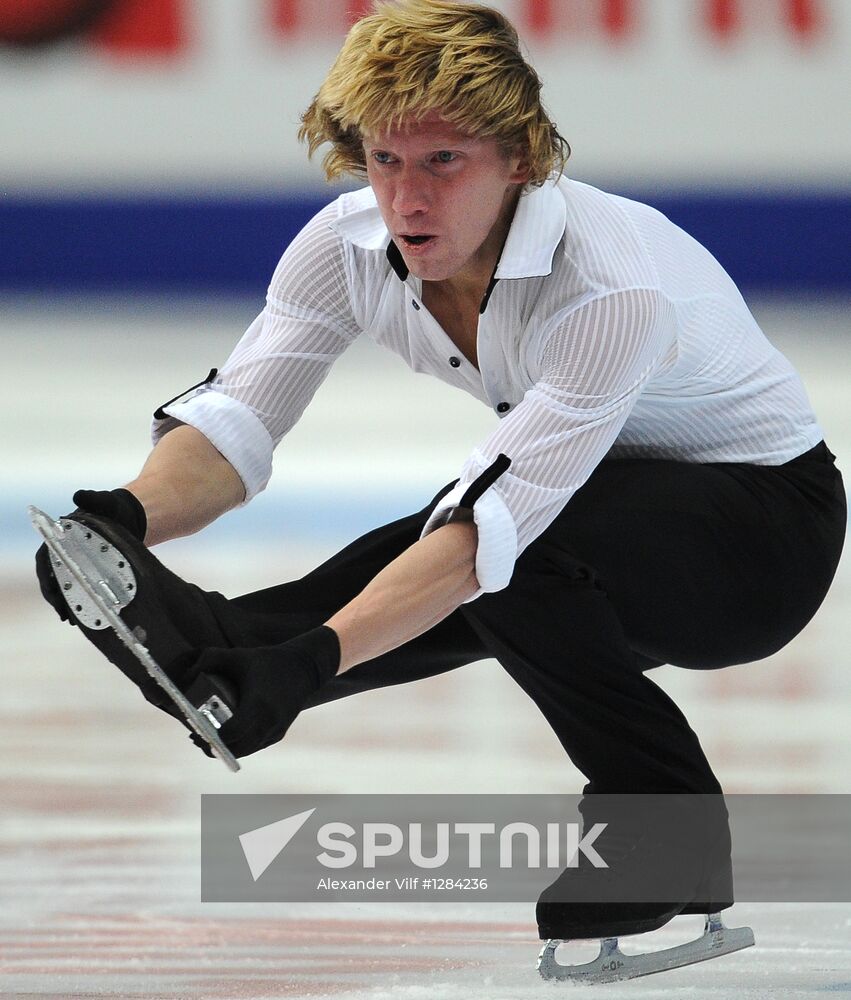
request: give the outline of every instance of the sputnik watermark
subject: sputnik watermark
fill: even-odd
[[[413,822],[404,826],[389,822],[365,822],[356,826],[343,822],[325,822],[315,831],[316,862],[329,869],[359,868],[376,869],[384,859],[405,860],[417,869],[439,869],[452,862],[473,870],[482,868],[483,845],[495,846],[494,838],[498,838],[498,864],[501,869],[512,869],[518,865],[518,843],[523,845],[520,855],[529,869],[579,867],[581,854],[596,868],[608,868],[593,844],[608,824],[596,822],[583,836],[578,823],[546,823],[543,830],[530,822],[511,822],[500,827],[490,822],[423,823]],[[286,847],[316,810],[310,809],[239,835],[239,840],[255,883]]]
[[[210,902],[285,902],[398,900],[408,902],[448,901],[528,902],[537,900],[566,868],[565,891],[571,901],[595,901],[602,885],[624,902],[669,901],[693,890],[691,872],[704,872],[707,856],[715,858],[732,830],[737,899],[753,902],[851,902],[851,868],[848,864],[851,796],[602,795],[468,795],[238,795],[202,796],[201,853],[201,899]],[[634,866],[635,848],[640,844],[650,862]]]

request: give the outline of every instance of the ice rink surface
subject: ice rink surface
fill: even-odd
[[[200,793],[441,792],[578,792],[583,782],[532,705],[491,660],[415,685],[343,701],[303,714],[282,744],[246,762],[236,777],[200,755],[175,723],[149,707],[127,681],[41,602],[30,564],[37,543],[24,514],[27,502],[64,514],[76,487],[110,488],[132,478],[147,451],[148,418],[154,407],[219,365],[253,314],[252,304],[98,300],[36,302],[17,299],[0,306],[4,364],[3,492],[0,498],[3,692],[0,712],[0,997],[265,998],[505,1000],[591,991],[593,998],[827,998],[851,994],[851,904],[736,904],[727,923],[752,925],[758,946],[715,961],[617,985],[579,988],[541,982],[533,966],[538,949],[532,904],[245,905],[200,903]],[[456,473],[467,451],[493,424],[489,410],[364,343],[348,351],[276,458],[276,475],[267,493],[195,538],[160,547],[159,557],[184,576],[230,595],[300,575],[362,531],[425,504]],[[770,660],[703,675],[665,667],[652,674],[690,717],[727,792],[851,792],[851,565],[846,557],[820,614],[794,642]],[[841,468],[851,465],[851,353],[848,342],[849,301],[753,302],[765,331],[797,364]],[[665,947],[699,932],[700,919],[686,916],[641,942]]]

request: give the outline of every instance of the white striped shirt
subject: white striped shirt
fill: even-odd
[[[604,456],[674,459],[689,462],[736,462],[777,465],[815,446],[823,437],[796,371],[763,335],[732,280],[707,250],[653,208],[562,177],[521,195],[478,329],[478,369],[468,361],[422,304],[422,282],[407,273],[384,225],[371,188],[343,195],[314,217],[286,250],[271,281],[265,309],[250,326],[215,381],[185,401],[165,408],[170,417],[154,423],[155,440],[179,421],[197,427],[233,465],[245,484],[247,501],[265,487],[271,474],[273,449],[298,419],[337,357],[362,333],[399,354],[416,371],[429,373],[481,400],[503,418],[492,433],[473,450],[460,472],[460,481],[436,509],[423,534],[443,523],[470,483],[503,452],[512,466],[474,505],[478,532],[476,571],[482,593],[507,586],[518,554],[550,524]]]

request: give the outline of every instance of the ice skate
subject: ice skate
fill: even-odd
[[[722,795],[636,795],[632,796],[587,796],[581,805],[585,829],[593,829],[592,821],[600,822],[601,832],[593,842],[606,864],[599,868],[580,855],[541,895],[536,910],[540,938],[547,940],[538,958],[538,970],[543,978],[593,983],[633,978],[714,958],[754,944],[751,928],[726,928],[719,913],[733,904],[733,891],[730,837],[725,803]],[[706,914],[703,936],[680,946],[628,956],[619,949],[618,938],[651,932],[667,924],[674,916],[690,914]],[[600,938],[600,952],[594,961],[579,965],[561,965],[556,958],[556,949],[564,942]]]
[[[234,772],[241,767],[218,735],[218,728],[231,717],[233,698],[215,678],[202,675],[185,694],[161,667],[193,644],[185,633],[179,631],[158,605],[153,576],[160,574],[187,595],[179,610],[187,612],[187,630],[195,633],[199,643],[227,645],[204,602],[194,596],[201,593],[167,572],[144,547],[107,520],[83,513],[56,521],[33,506],[28,508],[31,521],[49,548],[52,568],[70,609],[85,636],[138,685],[147,699],[180,720],[209,745],[212,753]]]
[[[706,915],[703,935],[689,942],[657,951],[630,955],[620,951],[618,937],[601,938],[599,955],[591,962],[574,965],[561,965],[556,956],[556,949],[566,941],[559,939],[549,939],[538,956],[537,967],[543,979],[589,984],[612,982],[640,977],[716,958],[754,945],[753,930],[748,927],[727,928],[724,924],[719,912]]]

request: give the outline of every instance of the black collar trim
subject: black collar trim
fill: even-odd
[[[398,277],[402,282],[406,281],[409,275],[409,271],[399,250],[395,243],[391,240],[387,248],[386,253],[387,258],[391,266]]]
[[[486,290],[480,305],[480,309],[479,310],[480,314],[484,314],[489,302],[490,298],[495,287],[499,280],[494,273]]]
[[[409,270],[405,263],[400,251],[394,241],[390,240],[386,252],[386,257],[397,277],[402,281],[406,281],[409,275]],[[496,267],[481,302],[479,310],[480,314],[484,314],[494,289],[499,280],[496,276]]]

